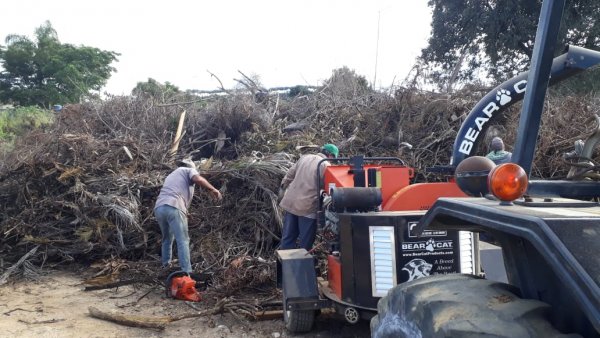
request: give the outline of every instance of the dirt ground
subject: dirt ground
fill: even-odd
[[[233,337],[369,337],[369,326],[367,321],[351,326],[324,314],[319,316],[313,332],[301,335],[290,335],[285,330],[282,320],[254,321],[236,318],[229,314],[187,319],[167,324],[166,329],[161,331],[129,327],[90,317],[88,313],[88,307],[93,306],[104,312],[117,311],[131,315],[160,316],[195,312],[183,302],[166,298],[161,288],[124,286],[116,289],[93,291],[83,291],[82,276],[76,272],[53,271],[35,281],[20,281],[6,284],[0,288],[0,336],[7,337],[129,337],[206,337],[210,338]]]

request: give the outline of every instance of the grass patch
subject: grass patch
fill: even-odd
[[[54,119],[54,114],[52,111],[33,106],[24,107],[12,108],[0,110],[0,150],[5,151],[12,149],[15,139],[32,130],[48,125],[52,123]]]
[[[22,107],[0,110],[0,140],[7,141],[24,134],[29,131],[52,123],[54,119],[54,113],[49,110],[39,108],[34,106]]]

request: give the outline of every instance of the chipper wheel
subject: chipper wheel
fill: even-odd
[[[565,335],[554,329],[546,317],[550,308],[548,304],[535,300],[522,299],[514,294],[519,291],[511,285],[483,279],[470,275],[450,274],[432,276],[401,284],[392,289],[378,304],[378,315],[371,320],[372,337],[400,337],[423,338],[450,337],[457,338],[474,337],[519,338],[581,337],[575,334]]]
[[[307,332],[311,330],[314,324],[315,318],[315,310],[291,310],[285,311],[284,309],[284,320],[285,326],[288,331],[292,333],[300,333]]]

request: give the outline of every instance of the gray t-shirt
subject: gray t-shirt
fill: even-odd
[[[193,197],[195,184],[192,180],[192,177],[199,174],[196,169],[181,167],[175,170],[168,175],[165,180],[162,188],[156,202],[155,207],[156,208],[162,205],[168,205],[177,208],[186,214]]]

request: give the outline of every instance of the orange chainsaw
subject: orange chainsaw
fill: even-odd
[[[201,301],[201,296],[200,292],[196,289],[197,281],[192,278],[189,273],[182,271],[177,271],[172,273],[167,277],[166,284],[166,293],[167,297],[181,300],[197,302]]]

